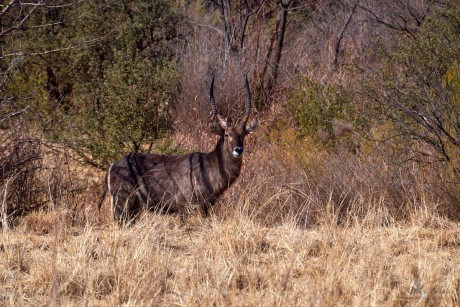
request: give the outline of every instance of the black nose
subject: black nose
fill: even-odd
[[[241,155],[243,152],[243,148],[241,147],[236,147],[234,148],[234,152],[235,152],[239,155]]]

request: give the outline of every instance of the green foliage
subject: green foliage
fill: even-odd
[[[25,33],[30,50],[62,50],[35,57],[24,66],[24,73],[17,75],[12,88],[18,96],[33,96],[35,100],[26,102],[34,106],[34,114],[48,138],[70,145],[87,162],[102,168],[130,151],[151,150],[157,141],[166,136],[169,128],[168,109],[176,99],[178,72],[174,60],[174,49],[180,38],[180,30],[183,16],[173,2],[168,0],[114,1],[87,1],[76,3],[64,9],[43,8],[30,22],[36,24],[56,24]]]
[[[460,91],[459,80],[460,28],[460,3],[454,2],[452,6],[438,8],[423,23],[414,37],[408,37],[402,40],[397,50],[389,53],[387,70],[383,72],[368,90],[374,101],[378,101],[382,106],[388,119],[393,123],[395,139],[411,145],[413,158],[433,161],[434,159],[450,163],[453,168],[459,170],[460,164],[458,160],[460,153],[460,116],[459,99]]]
[[[175,146],[173,146],[173,139],[172,135],[166,133],[163,137],[156,142],[155,151],[158,152],[168,155],[177,155],[186,154],[187,150],[182,147],[181,145]]]
[[[340,119],[349,120],[353,118],[351,106],[349,100],[340,87],[330,85],[326,86],[315,83],[307,78],[301,87],[294,91],[289,101],[289,106],[300,127],[300,136],[315,136],[319,130],[326,132],[330,135],[332,134],[332,124],[334,119]]]
[[[446,73],[444,76],[443,85],[452,95],[454,105],[455,109],[460,110],[460,65],[458,60],[454,60],[454,61],[450,67],[449,66]]]
[[[166,64],[154,67],[149,61],[140,61],[128,69],[130,73],[120,74],[121,70],[117,65],[106,70],[104,82],[98,88],[100,94],[97,103],[91,99],[90,94],[83,92],[79,95],[81,99],[72,116],[72,125],[65,131],[55,131],[54,138],[63,140],[77,150],[80,154],[84,155],[86,151],[90,153],[92,158],[98,158],[100,165],[106,165],[123,154],[128,150],[138,151],[151,149],[153,144],[167,133],[169,126],[168,118],[162,109],[173,99],[172,94],[175,88],[175,81],[177,77],[177,72],[171,64]]]
[[[273,123],[269,132],[266,136],[266,141],[273,145],[273,158],[282,163],[289,166],[295,166],[305,171],[312,171],[316,170],[320,167],[326,152],[326,147],[321,143],[315,141],[311,136],[299,137],[298,131],[290,126],[287,122],[282,119],[279,119]]]

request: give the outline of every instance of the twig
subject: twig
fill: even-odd
[[[200,23],[193,20],[189,20],[190,23],[198,26],[206,28],[211,29],[218,32],[220,34],[222,34],[222,30],[219,29],[213,26]]]
[[[0,122],[6,119],[7,118],[13,117],[22,114],[20,113],[24,113],[30,106],[30,105],[28,106],[23,109],[19,111],[8,114],[4,116],[1,116],[0,118]]]
[[[53,53],[70,50],[79,48],[83,46],[93,44],[103,40],[104,39],[111,35],[115,30],[116,29],[112,29],[111,31],[104,36],[85,41],[79,44],[62,48],[52,49],[54,50],[48,50],[40,52],[30,52],[32,53],[15,52],[11,53],[0,56],[0,59],[7,58],[5,57],[20,56],[30,56],[43,55]]]

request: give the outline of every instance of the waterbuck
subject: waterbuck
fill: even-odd
[[[204,214],[208,216],[209,208],[217,199],[239,176],[242,164],[244,137],[254,131],[258,124],[254,120],[249,127],[246,126],[251,110],[251,97],[249,83],[246,77],[246,101],[244,115],[239,124],[232,126],[228,125],[226,120],[218,113],[213,94],[214,82],[213,77],[210,88],[210,102],[213,114],[218,123],[211,126],[211,131],[219,136],[215,149],[209,153],[196,152],[184,155],[169,155],[146,153],[131,153],[110,166],[106,176],[106,190],[99,203],[99,209],[108,190],[110,194],[113,213],[116,220],[121,224],[133,222],[142,209],[163,212],[183,212],[187,204],[198,204]]]

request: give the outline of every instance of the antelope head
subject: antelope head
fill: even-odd
[[[244,150],[244,140],[245,136],[253,132],[257,128],[258,124],[256,120],[253,120],[249,126],[246,126],[249,116],[250,116],[252,103],[248,79],[246,75],[245,86],[246,84],[246,97],[245,112],[243,117],[239,123],[233,126],[229,126],[224,118],[218,113],[213,94],[214,81],[214,77],[213,77],[210,88],[210,102],[213,114],[219,125],[211,125],[211,131],[215,134],[219,135],[220,139],[223,143],[222,149],[224,155],[229,156],[234,160],[241,160]]]

